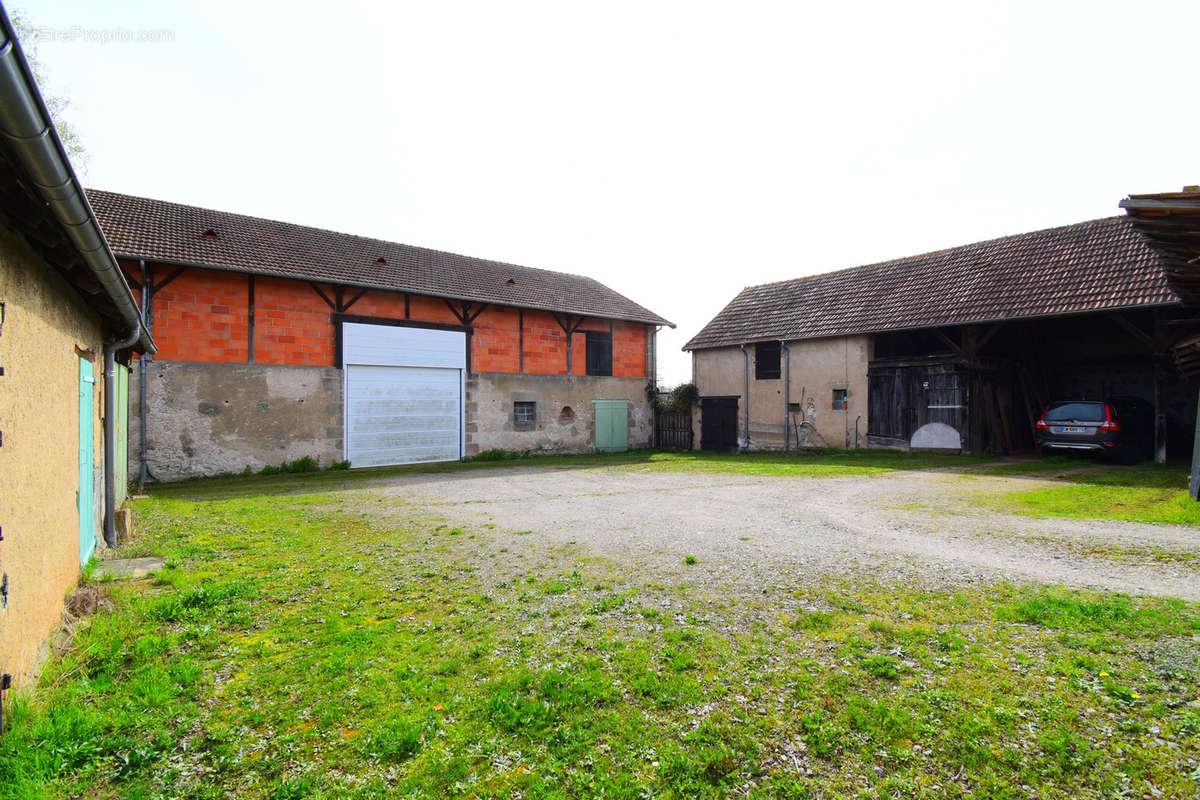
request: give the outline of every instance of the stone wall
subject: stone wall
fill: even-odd
[[[787,342],[780,363],[780,379],[755,379],[755,345],[746,345],[746,357],[738,346],[693,351],[693,379],[702,397],[736,396],[740,398],[738,423],[739,441],[752,450],[784,449],[786,430],[788,447],[797,447],[797,438],[788,404],[800,410],[801,419],[810,420],[812,425],[800,426],[799,446],[866,447],[868,395],[867,369],[871,354],[871,341],[868,335]],[[745,428],[745,385],[747,359],[749,371],[749,437]],[[834,409],[833,390],[846,390],[846,409]],[[693,414],[695,448],[700,448],[700,411]],[[787,371],[785,356],[790,360],[790,387],[784,384]],[[860,437],[855,441],[855,421]]]
[[[467,378],[466,415],[466,451],[469,456],[492,449],[520,452],[591,452],[594,444],[594,411],[592,399],[630,399],[629,424],[629,447],[634,448],[648,447],[651,441],[653,417],[645,392],[646,380],[642,378],[627,378],[572,376],[515,375],[500,373],[474,373]],[[535,402],[536,421],[531,424],[514,422],[514,405],[516,401]]]
[[[147,365],[148,464],[154,478],[169,481],[191,476],[243,470],[247,465],[254,470],[307,456],[315,457],[323,468],[343,458],[342,370],[330,367],[307,367],[258,364],[229,364],[151,360]],[[130,377],[129,475],[137,479],[140,463],[140,366],[134,361]]]
[[[102,417],[103,358],[100,318],[84,305],[77,293],[0,221],[0,362],[0,427],[4,440],[0,452],[0,525],[4,531],[0,549],[0,573],[8,578],[7,602],[0,598],[0,673],[11,673],[18,686],[29,679],[45,640],[62,620],[64,596],[76,585],[80,571],[79,513],[77,503],[79,484],[79,364],[81,356],[92,362],[96,381],[92,393],[94,530],[102,538],[103,480]]]
[[[148,462],[153,478],[165,481],[273,465],[305,456],[314,456],[323,467],[343,458],[343,372],[335,368],[163,361],[152,360],[147,363]],[[491,449],[564,453],[591,452],[594,442],[594,399],[629,399],[629,447],[650,446],[653,420],[642,378],[471,373],[467,378],[465,403],[467,456]],[[140,446],[139,365],[134,361],[130,377],[129,474],[135,480],[139,474]],[[514,401],[535,402],[535,422],[522,424],[514,420]]]

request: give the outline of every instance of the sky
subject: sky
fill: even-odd
[[[1195,101],[1194,35],[1200,28],[1200,3],[1186,2],[802,3],[798,2],[371,2],[119,2],[27,0],[7,5],[35,27],[46,93],[69,98],[68,117],[88,153],[81,175],[87,186],[294,222],[507,262],[592,276],[678,325],[659,333],[659,379],[667,387],[691,379],[690,357],[680,348],[744,287],[1120,213],[1117,204],[1128,193],[1171,191],[1200,182],[1200,105]]]

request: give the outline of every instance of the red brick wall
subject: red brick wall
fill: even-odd
[[[165,360],[220,362],[238,363],[247,361],[248,312],[247,275],[188,269],[159,291],[154,300],[154,339],[159,348],[158,357]],[[158,266],[155,278],[160,281],[170,275],[170,267]]]
[[[248,362],[248,279],[244,274],[189,268],[154,296],[154,338],[159,347],[159,359],[240,363]],[[334,363],[334,328],[329,307],[307,282],[255,276],[255,361],[259,363],[324,366]],[[474,320],[471,358],[473,371],[513,373],[520,372],[520,311],[509,307],[488,307]],[[531,374],[564,374],[566,369],[566,336],[554,317],[548,312],[524,310],[524,370]],[[613,376],[645,377],[646,326],[638,323],[613,322]],[[358,299],[346,313],[358,316],[405,319],[405,294],[371,290]],[[443,299],[413,295],[409,297],[410,320],[458,325],[459,321]],[[586,375],[586,330],[608,331],[610,322],[602,319],[587,319],[573,338],[573,374]],[[156,279],[162,281],[174,268],[157,264]],[[134,265],[123,264],[133,278],[141,279]],[[327,296],[334,298],[332,288],[321,285]],[[343,296],[348,300],[357,290],[347,289]]]
[[[533,374],[564,374],[566,370],[566,341],[564,331],[549,312],[526,310],[524,314],[524,358],[525,372]]]
[[[257,276],[255,283],[255,361],[259,363],[316,366],[328,366],[334,362],[334,332],[329,305],[307,283]]]
[[[489,307],[475,319],[472,340],[472,369],[481,372],[496,372],[517,373],[520,367],[519,342],[519,324],[520,314],[517,309],[502,307],[498,308]]]
[[[623,377],[645,377],[647,373],[646,365],[647,326],[639,323],[623,322],[615,322],[613,336],[613,375]]]

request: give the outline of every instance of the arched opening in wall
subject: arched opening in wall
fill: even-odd
[[[576,418],[576,414],[570,406],[564,406],[561,411],[559,416],[560,422],[573,422]]]

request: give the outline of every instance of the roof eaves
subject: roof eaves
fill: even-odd
[[[143,260],[166,265],[218,271],[324,284],[335,283],[342,286],[392,292],[404,292],[441,299],[480,303],[551,312],[567,312],[600,319],[607,319],[645,324],[664,325],[675,328],[675,324],[651,313],[646,318],[639,318],[557,307],[527,302],[517,303],[423,289],[419,291],[401,288],[389,284],[340,279],[332,282],[328,276],[296,274],[284,275],[274,271],[231,266],[219,263],[195,262],[128,253],[116,253],[118,259]]]
[[[979,325],[1028,320],[1073,317],[1091,314],[1102,314],[1153,308],[1179,307],[1185,304],[1178,299],[1168,302],[1148,303],[1040,314],[1013,315],[997,317],[975,318],[937,323],[876,328],[836,330],[813,335],[801,335],[770,337],[757,337],[745,339],[724,339],[697,345],[690,341],[683,347],[682,351],[691,351],[734,347],[759,341],[772,341],[795,342],[863,335],[874,335],[970,325]]]

